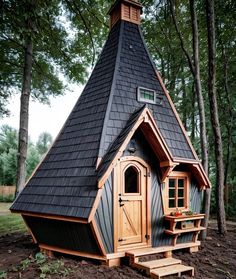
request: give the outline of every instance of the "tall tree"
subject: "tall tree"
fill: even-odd
[[[214,0],[206,0],[206,17],[207,27],[208,49],[208,93],[210,106],[211,120],[212,127],[214,135],[215,149],[216,173],[216,197],[217,213],[218,229],[220,234],[226,234],[227,230],[226,229],[225,210],[224,205],[224,173],[223,154],[223,150],[221,134],[218,112],[218,108],[216,92],[216,51],[215,28],[215,19]]]
[[[87,74],[87,70],[93,61],[98,49],[100,48],[107,30],[104,23],[104,17],[97,16],[98,7],[101,1],[73,1],[53,0],[49,1],[39,0],[24,0],[20,1],[14,0],[11,1],[1,0],[1,7],[2,23],[0,27],[0,49],[5,51],[0,52],[0,64],[1,62],[0,75],[5,78],[0,79],[0,107],[4,105],[2,95],[8,98],[11,94],[21,90],[21,102],[20,119],[17,180],[17,192],[21,191],[25,182],[25,162],[27,154],[28,136],[28,119],[29,101],[30,97],[35,98],[42,102],[48,102],[49,96],[53,96],[63,94],[65,86],[58,77],[58,71],[67,76],[69,80],[77,82],[83,82]]]
[[[170,5],[171,13],[176,31],[179,39],[181,48],[188,62],[189,67],[194,79],[195,88],[197,97],[199,113],[200,125],[200,134],[202,162],[205,171],[208,173],[208,152],[207,137],[206,128],[205,111],[204,98],[203,100],[201,81],[200,72],[199,49],[199,38],[198,29],[197,16],[195,7],[194,0],[189,0],[189,3],[191,15],[192,37],[193,61],[190,54],[188,50],[185,45],[184,39],[178,24],[176,16],[176,9],[175,0],[170,0]]]
[[[199,48],[199,32],[197,15],[194,0],[189,0],[189,4],[191,17],[192,37],[193,61],[186,47],[180,30],[176,19],[175,2],[174,0],[170,0],[171,13],[176,30],[180,41],[181,47],[185,55],[189,65],[192,74],[194,79],[195,90],[197,98],[198,104],[199,115],[200,125],[200,132],[201,154],[202,162],[204,170],[208,175],[208,167],[209,163],[208,152],[208,146],[207,139],[206,124],[205,107],[204,100],[202,92],[201,78],[200,73]],[[207,189],[205,192],[204,203],[204,214],[205,212],[204,226],[207,227],[209,219],[210,211],[210,204],[211,190]],[[206,239],[206,230],[202,234],[202,239]]]

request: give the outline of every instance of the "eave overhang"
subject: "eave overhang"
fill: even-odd
[[[130,128],[129,122],[128,120],[127,126],[129,127],[129,131],[127,134],[125,133],[126,126],[116,140],[119,141],[119,137],[123,139],[118,149],[114,153],[109,163],[104,171],[101,171],[103,165],[106,161],[106,155],[107,157],[111,149],[112,151],[113,145],[98,165],[98,188],[102,188],[104,184],[111,172],[117,162],[122,155],[127,145],[138,128],[142,131],[146,139],[152,148],[155,153],[157,157],[159,162],[165,162],[168,167],[173,167],[176,165],[173,161],[173,157],[162,136],[157,126],[150,110],[146,106]],[[163,171],[162,180],[166,179],[163,175],[169,174]],[[125,137],[121,134],[126,134]],[[162,168],[161,163],[159,168]]]
[[[126,126],[119,135],[103,158],[99,162],[97,167],[98,175],[98,189],[102,188],[105,182],[108,178],[114,167],[117,163],[117,161],[121,158],[124,151],[135,132],[139,128],[142,132],[144,136],[152,148],[159,162],[159,166],[161,171],[161,181],[164,182],[174,168],[180,164],[187,164],[194,176],[200,189],[208,188],[211,184],[198,159],[193,160],[178,158],[173,157],[158,128],[155,121],[149,108],[145,106],[139,113],[136,117],[131,117]]]

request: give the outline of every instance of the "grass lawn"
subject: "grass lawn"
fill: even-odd
[[[0,202],[0,212],[8,212],[10,207],[12,203],[2,202]]]
[[[4,215],[0,215],[0,236],[7,234],[14,233],[12,232],[17,232],[22,231],[20,232],[25,232],[27,229],[22,218],[19,214],[12,214],[11,213]],[[2,211],[3,212],[5,208],[6,213],[10,205],[10,203],[8,204],[4,204],[4,206],[1,202],[0,207],[0,211]]]

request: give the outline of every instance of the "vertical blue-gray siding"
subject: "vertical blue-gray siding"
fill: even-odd
[[[141,132],[137,130],[122,156],[134,155],[141,158],[148,163],[151,168],[151,216],[152,238],[152,247],[158,247],[167,245],[171,245],[172,237],[164,233],[167,224],[165,223],[164,216],[162,194],[162,189],[163,185],[160,183],[159,174],[158,163],[153,151]],[[95,215],[95,218],[100,235],[107,253],[114,253],[113,226],[113,180],[111,175],[106,182],[104,186],[100,202]],[[202,194],[198,189],[195,182],[192,181],[190,187],[190,207],[192,211],[200,213],[201,206]],[[192,239],[193,233],[187,233],[178,237],[177,243],[190,242]],[[135,146],[135,153],[130,153],[129,148]]]
[[[95,214],[95,218],[98,229],[106,251],[108,253],[112,253],[114,252],[113,229],[113,189],[112,176],[111,174],[105,183],[102,194],[100,202]]]

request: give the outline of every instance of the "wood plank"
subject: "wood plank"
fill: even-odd
[[[185,229],[176,229],[172,231],[173,230],[165,230],[164,233],[172,235],[182,234],[183,233],[194,232],[203,230],[207,229],[204,227],[193,227],[195,228]]]
[[[204,219],[205,215],[206,214],[195,214],[193,215],[183,215],[177,216],[165,215],[165,220],[172,221],[176,221],[180,222],[181,221],[196,220]]]
[[[115,253],[111,253],[106,255],[106,259],[109,260],[110,259],[114,259],[118,258],[125,257],[125,252],[119,252]]]
[[[95,220],[93,220],[90,224],[91,229],[93,233],[93,235],[95,239],[100,251],[103,256],[106,255],[106,251],[100,235],[100,232],[98,230],[97,225]]]
[[[150,275],[150,272],[154,269],[168,266],[180,264],[182,263],[182,261],[178,259],[172,258],[164,258],[162,259],[154,260],[146,262],[143,262],[133,263],[132,266],[137,268],[140,269],[145,270],[148,275]]]
[[[57,215],[48,214],[36,213],[27,212],[23,211],[19,211],[11,210],[11,212],[16,213],[18,213],[22,215],[23,216],[27,216],[38,217],[48,219],[58,220],[72,222],[87,224],[88,223],[87,219],[78,218],[74,217],[70,217]]]
[[[146,248],[142,249],[138,249],[126,251],[126,256],[133,257],[138,257],[142,256],[155,254],[162,253],[169,251],[184,249],[193,247],[200,246],[200,241],[196,241],[195,243],[191,242],[187,243],[182,243],[175,245],[177,246],[168,245],[170,246],[154,247]]]
[[[106,258],[107,257],[94,254],[87,253],[75,251],[66,249],[53,246],[51,246],[44,244],[39,244],[39,248],[42,249],[50,251],[58,252],[60,253],[67,254],[71,255],[78,256],[86,258],[97,259],[97,260],[106,261]]]
[[[170,269],[170,267],[166,267],[155,269],[151,271],[151,278],[158,278],[158,279],[165,276],[177,274],[179,278],[183,272],[187,272],[191,274],[192,277],[194,274],[194,268],[192,267],[179,264],[177,265],[172,265]]]

